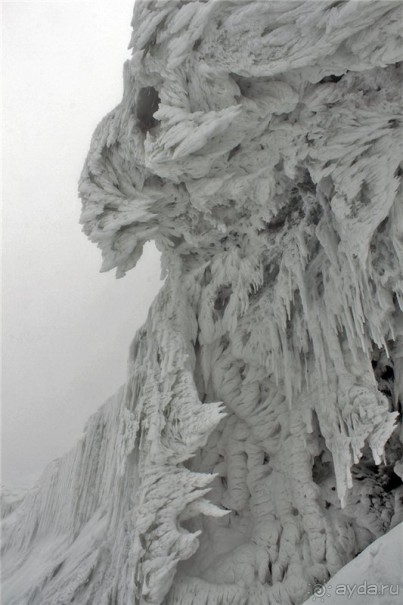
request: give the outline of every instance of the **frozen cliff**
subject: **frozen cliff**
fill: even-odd
[[[136,265],[145,242],[153,238],[161,252],[166,280],[130,350],[127,384],[89,420],[77,448],[49,467],[38,484],[3,522],[3,576],[5,605],[161,605],[293,605],[303,603],[311,586],[323,583],[402,519],[403,438],[400,415],[403,395],[403,330],[402,77],[402,3],[397,1],[151,0],[135,3],[131,60],[125,64],[123,100],[96,129],[80,182],[83,230],[102,251],[104,271],[116,268],[119,278]]]

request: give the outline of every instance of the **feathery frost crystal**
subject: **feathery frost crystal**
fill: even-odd
[[[402,518],[402,434],[399,414],[403,393],[403,330],[402,77],[402,3],[394,1],[138,0],[133,13],[132,58],[125,64],[123,100],[96,129],[80,183],[83,231],[102,249],[104,271],[116,268],[119,278],[136,265],[145,242],[153,239],[161,252],[166,280],[131,348],[127,385],[89,420],[85,433],[75,449],[47,469],[39,484],[4,521],[4,568],[6,604],[151,605],[294,605],[304,602],[309,586],[325,581]]]

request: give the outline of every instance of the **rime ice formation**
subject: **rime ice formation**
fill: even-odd
[[[119,277],[136,265],[145,242],[153,238],[161,251],[166,280],[131,348],[127,385],[89,421],[84,437],[68,455],[48,468],[39,485],[4,522],[4,589],[6,604],[153,605],[289,605],[303,603],[310,585],[325,581],[402,518],[402,436],[399,413],[403,392],[403,335],[402,74],[401,2],[226,0],[191,1],[152,0],[135,4],[131,60],[125,64],[123,101],[97,127],[80,183],[84,232],[102,249],[104,271],[115,268]]]
[[[304,605],[312,605],[320,603],[327,603],[327,605],[364,605],[396,605],[401,603],[403,592],[403,577],[402,573],[403,557],[403,524],[400,524],[385,535],[379,538],[336,574],[326,586],[318,585],[312,589],[317,593],[309,597]]]
[[[20,485],[12,486],[12,487],[1,485],[0,492],[0,496],[1,518],[4,518],[13,512],[22,501],[26,495],[29,489],[29,486]]]

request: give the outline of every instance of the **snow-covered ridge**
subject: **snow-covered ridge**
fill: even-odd
[[[188,2],[154,0],[135,4],[131,60],[125,64],[123,101],[97,127],[80,182],[83,231],[102,249],[104,271],[115,268],[119,277],[136,265],[146,241],[153,238],[160,250],[167,279],[130,351],[127,385],[90,420],[78,447],[48,469],[38,486],[4,522],[4,578],[8,605],[69,603],[105,605],[122,604],[290,605],[303,603],[310,585],[326,580],[401,519],[402,434],[399,415],[403,392],[403,283],[402,126],[401,91],[403,47],[401,37],[402,4],[394,1],[374,2],[213,0]]]
[[[28,491],[30,486],[26,485],[12,485],[14,486],[1,485],[0,490],[0,498],[1,514],[1,518],[4,518],[13,512],[22,501],[26,495]]]

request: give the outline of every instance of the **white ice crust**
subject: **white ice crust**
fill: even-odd
[[[292,605],[304,602],[310,585],[324,582],[401,519],[402,445],[399,414],[403,393],[403,346],[402,62],[401,1],[153,0],[136,2],[133,19],[132,57],[124,67],[124,94],[121,104],[105,117],[96,130],[80,182],[83,230],[102,250],[104,271],[116,268],[119,278],[136,265],[145,242],[153,238],[161,252],[166,281],[131,346],[126,386],[91,418],[77,447],[49,467],[38,484],[3,523],[5,605],[115,605]]]

